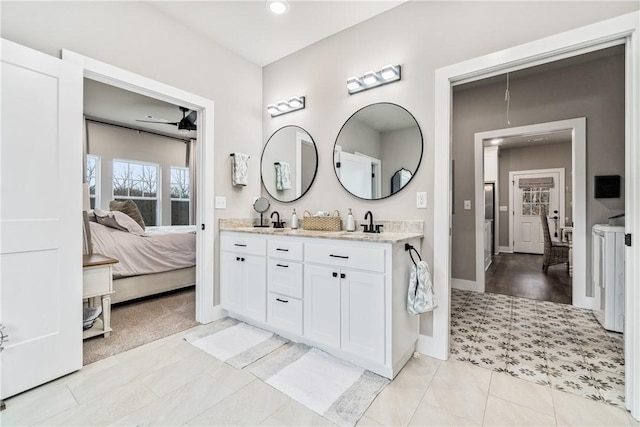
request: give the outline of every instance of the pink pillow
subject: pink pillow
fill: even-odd
[[[144,235],[144,231],[140,225],[134,220],[123,212],[117,211],[107,211],[100,209],[95,209],[94,211],[97,222],[105,226],[124,231],[140,236]]]

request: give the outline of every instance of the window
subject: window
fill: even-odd
[[[170,186],[171,208],[171,225],[190,225],[189,204],[189,168],[173,167],[170,170]]]
[[[134,201],[138,207],[144,220],[145,224],[151,226],[158,225],[158,189],[159,165],[150,163],[145,163],[122,160],[113,160],[113,197],[117,200],[125,200],[130,199]]]
[[[90,207],[92,209],[100,206],[99,194],[100,174],[100,157],[93,155],[87,155],[86,174],[86,181],[89,187]]]

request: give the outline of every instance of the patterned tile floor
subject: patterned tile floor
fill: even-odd
[[[451,352],[452,357],[479,366],[619,407],[624,407],[624,343],[622,334],[609,332],[603,329],[590,311],[568,305],[497,294],[472,292],[452,289]]]

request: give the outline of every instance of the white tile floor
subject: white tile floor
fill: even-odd
[[[7,400],[7,409],[0,413],[0,426],[22,425],[256,425],[332,425],[329,421],[309,410],[261,381],[247,371],[253,366],[238,370],[217,360],[184,341],[186,331],[86,366],[80,371]],[[388,385],[375,400],[358,424],[362,426],[394,425],[640,425],[624,410],[451,359],[445,362],[422,356],[410,360],[395,380]]]

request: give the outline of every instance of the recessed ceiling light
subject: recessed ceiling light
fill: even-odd
[[[289,3],[285,0],[267,0],[266,3],[267,9],[271,12],[275,14],[280,15],[287,13],[289,10]]]

